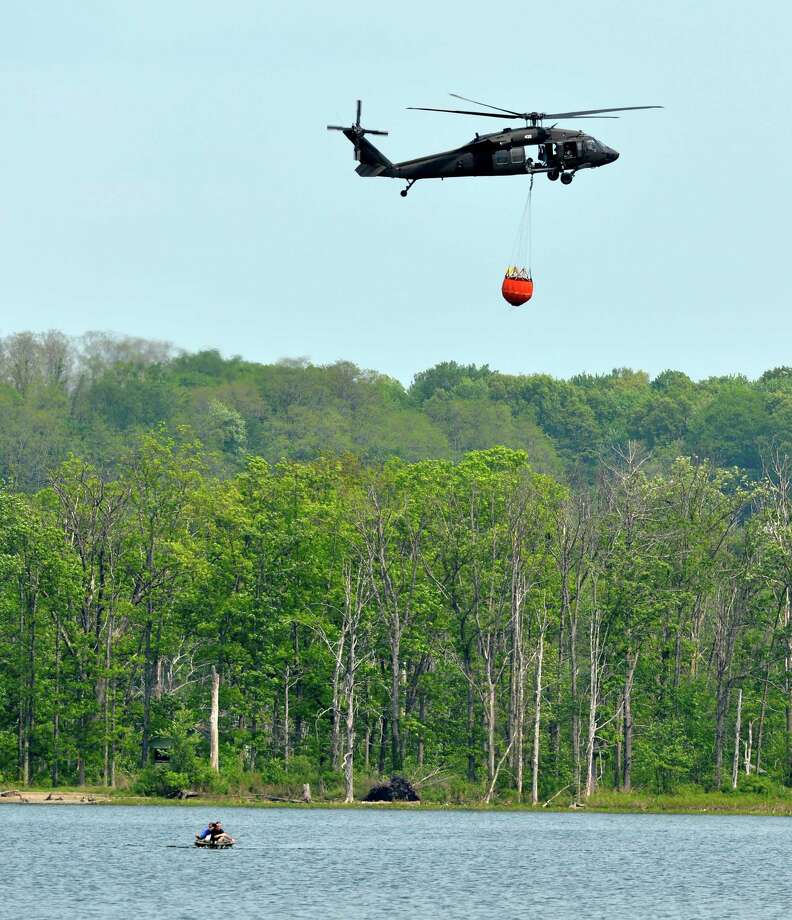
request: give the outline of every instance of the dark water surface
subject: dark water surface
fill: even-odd
[[[216,814],[193,808],[1,805],[0,812],[5,829],[0,846],[0,917],[27,920],[189,918],[319,918],[323,920],[497,918],[641,920],[645,918],[759,918],[769,920],[792,917],[792,820],[783,818],[356,810],[229,809]],[[232,851],[202,851],[188,845],[203,821],[220,817],[239,843]]]

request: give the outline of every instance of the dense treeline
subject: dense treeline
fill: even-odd
[[[405,460],[458,459],[467,452],[501,445],[526,451],[534,468],[569,483],[593,483],[602,456],[631,440],[651,451],[655,467],[666,469],[678,455],[705,458],[722,467],[738,466],[754,478],[761,477],[762,456],[773,450],[792,451],[792,369],[771,370],[755,382],[736,376],[694,382],[680,372],[666,371],[651,381],[645,373],[623,369],[601,376],[581,375],[565,381],[539,374],[515,376],[449,362],[418,374],[407,390],[397,380],[342,362],[320,368],[298,359],[265,366],[214,353],[176,354],[167,344],[93,333],[74,340],[54,331],[46,334],[19,333],[0,340],[0,477],[24,491],[36,491],[47,483],[48,472],[72,452],[93,462],[105,476],[115,474],[131,436],[161,425],[173,435],[185,427],[206,446],[213,472],[226,476],[242,471],[247,455],[262,456],[273,464],[283,459],[309,461],[330,454],[352,454],[374,465],[394,456]]]
[[[566,788],[584,797],[600,786],[671,791],[684,785],[760,787],[792,783],[792,540],[790,475],[783,458],[753,477],[703,461],[676,458],[658,467],[635,444],[603,455],[594,483],[574,487],[534,468],[527,452],[498,447],[453,458],[361,463],[351,452],[310,461],[249,459],[233,474],[187,433],[159,429],[116,444],[111,473],[76,455],[51,468],[44,489],[0,492],[0,770],[5,778],[26,782],[114,782],[137,773],[141,788],[162,790],[252,773],[271,779],[288,772],[343,778],[350,796],[355,774],[435,772],[485,798],[515,794],[535,801]],[[458,369],[462,382],[438,389],[424,374],[406,395],[391,381],[369,383],[390,391],[397,410],[429,419],[427,404],[465,402],[455,388],[496,388],[504,377]],[[220,778],[206,768],[210,672],[220,673]],[[62,388],[77,417],[88,399],[101,417],[96,382],[131,373],[126,363]],[[652,392],[651,386],[620,374],[605,383],[580,381],[565,392]],[[159,364],[154,378],[136,371],[139,384],[189,377],[190,357]],[[348,403],[360,392],[347,369],[301,369],[298,374],[346,378]],[[103,390],[107,413],[119,411],[112,390]],[[291,368],[249,370],[290,379]],[[475,405],[508,405],[479,395]],[[152,763],[163,749],[170,762]]]

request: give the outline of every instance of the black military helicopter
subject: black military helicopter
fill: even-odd
[[[491,110],[480,111],[419,107],[408,107],[413,110],[439,112],[524,121],[525,126],[482,135],[476,134],[473,140],[459,148],[394,164],[367,139],[364,135],[388,135],[387,131],[367,129],[361,126],[361,100],[357,101],[356,122],[350,127],[327,125],[328,130],[339,130],[354,144],[354,157],[360,163],[356,170],[359,175],[367,177],[380,176],[406,180],[408,186],[399,193],[405,198],[410,188],[420,179],[546,173],[551,182],[560,179],[565,186],[571,183],[576,172],[609,164],[619,158],[619,153],[591,136],[579,131],[543,126],[543,122],[587,118],[616,118],[606,113],[659,108],[663,106],[632,106],[553,113],[533,112],[519,112],[496,107],[452,93],[453,97]],[[536,147],[536,158],[528,155],[528,147]]]

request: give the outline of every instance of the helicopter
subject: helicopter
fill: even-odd
[[[416,182],[423,179],[480,176],[512,175],[545,173],[550,181],[560,180],[562,184],[569,185],[578,171],[600,167],[617,161],[619,153],[585,132],[555,127],[558,121],[585,118],[619,118],[606,113],[662,108],[656,105],[616,107],[552,113],[536,112],[522,112],[501,108],[451,93],[452,97],[488,109],[483,111],[420,107],[407,107],[411,110],[438,112],[523,121],[524,126],[486,134],[476,134],[472,140],[458,148],[397,163],[393,163],[367,139],[366,135],[388,135],[387,131],[364,128],[361,124],[362,103],[358,99],[355,123],[349,127],[327,125],[329,131],[341,131],[353,145],[358,175],[366,177],[386,177],[406,180],[407,186],[399,192],[404,198]],[[536,147],[536,157],[528,155],[531,147]],[[544,121],[554,121],[550,127],[544,127]]]

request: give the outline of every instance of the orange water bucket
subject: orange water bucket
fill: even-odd
[[[507,302],[514,306],[519,306],[524,304],[530,300],[533,294],[534,285],[532,279],[524,279],[507,276],[504,277],[502,285],[502,295]]]

